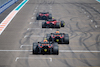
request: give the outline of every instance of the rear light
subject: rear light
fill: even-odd
[[[51,44],[47,47],[51,48],[53,45]]]
[[[45,16],[49,16],[49,14],[45,14]]]
[[[65,36],[63,35],[59,38],[63,38]]]
[[[39,47],[42,48],[42,44],[38,44]]]
[[[38,14],[41,16],[43,14]]]
[[[52,35],[51,36],[52,38],[56,38]]]

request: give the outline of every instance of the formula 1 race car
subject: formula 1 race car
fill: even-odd
[[[38,14],[37,12],[36,19],[37,20],[45,20],[52,19],[52,14],[48,12],[39,12]]]
[[[47,38],[48,41],[53,42],[57,42],[63,44],[69,44],[69,35],[64,33],[59,33],[59,31],[56,31],[56,33],[47,34],[46,38]]]
[[[55,19],[49,19],[45,22],[42,22],[42,28],[57,28],[64,27],[65,23],[64,21],[58,21]]]
[[[47,42],[40,42],[36,43],[33,43],[33,54],[42,54],[40,53],[45,54],[57,54],[58,56],[59,52],[59,47],[57,43]]]

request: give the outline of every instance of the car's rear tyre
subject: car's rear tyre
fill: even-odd
[[[39,20],[39,17],[36,17],[36,20]]]
[[[56,42],[55,44],[54,42],[53,53],[54,54],[58,55],[59,53],[59,48]]]
[[[65,26],[65,22],[63,21],[61,21],[61,27],[64,27]]]
[[[36,16],[36,20],[39,20],[39,13],[37,13]]]
[[[45,23],[46,22],[42,22],[42,28],[46,28]]]
[[[35,43],[33,43],[33,54],[37,54],[38,53],[37,44]]]
[[[49,42],[50,40],[50,34],[46,34],[48,35],[46,37]]]
[[[65,34],[64,40],[65,44],[69,44],[69,35],[67,34]]]
[[[52,14],[49,14],[49,19],[52,19]]]
[[[60,23],[56,23],[56,28],[60,28],[61,26],[61,24]]]

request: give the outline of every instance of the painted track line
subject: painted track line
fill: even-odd
[[[19,11],[29,0],[23,0],[18,6],[9,13],[8,16],[1,22],[1,24],[0,24],[0,28],[2,25],[3,27],[0,29],[0,36],[5,29],[11,21]],[[3,26],[4,25],[4,26]]]
[[[52,62],[52,58],[50,57],[18,57],[14,60],[17,61],[20,59],[30,59],[41,60],[39,59],[45,60],[49,59],[50,61],[51,62]]]
[[[31,29],[38,30],[36,29],[41,30],[48,30],[44,28],[45,29],[37,28],[27,28],[27,30],[33,30]],[[47,29],[50,30],[52,30],[52,28]]]
[[[21,45],[20,48],[22,48],[24,46],[33,46],[31,45]]]
[[[90,53],[88,52],[100,53],[100,51],[94,50],[89,50],[91,51],[87,50],[59,50],[59,52],[76,52],[74,53],[80,52],[85,53],[83,52]],[[33,50],[0,50],[0,52],[23,52],[24,51],[31,52]]]

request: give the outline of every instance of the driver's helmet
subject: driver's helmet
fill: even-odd
[[[56,31],[56,33],[59,33],[59,31]]]
[[[53,16],[52,18],[52,21],[56,21],[56,18],[55,20]]]
[[[45,39],[44,37],[44,41],[42,42],[48,42],[46,37]]]
[[[54,17],[51,18],[54,19]]]

